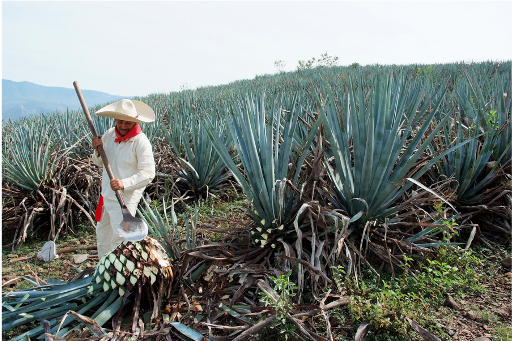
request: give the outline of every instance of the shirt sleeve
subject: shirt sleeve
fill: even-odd
[[[141,189],[148,185],[154,179],[155,175],[155,163],[151,145],[148,139],[146,138],[139,140],[135,148],[136,152],[138,172],[131,176],[127,178],[120,180],[123,182],[124,190],[134,190]]]

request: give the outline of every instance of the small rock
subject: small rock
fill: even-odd
[[[44,261],[45,262],[49,262],[54,259],[59,257],[58,256],[56,252],[56,246],[54,242],[53,241],[49,241],[44,244],[44,245],[41,251],[37,253],[37,258]]]
[[[491,341],[489,338],[485,337],[479,337],[477,338],[476,338],[472,341]]]
[[[472,320],[479,320],[479,319],[478,315],[474,312],[472,311],[468,311],[466,315],[466,317],[467,317]]]
[[[508,312],[507,312],[503,309],[496,309],[495,312],[497,314],[501,317],[507,317],[509,316]]]
[[[459,310],[460,308],[460,307],[451,296],[452,295],[447,294],[446,297],[444,304],[444,306],[446,306],[455,310]]]
[[[74,263],[79,264],[86,261],[88,257],[88,254],[74,254],[73,257]]]
[[[512,266],[512,258],[505,258],[501,260],[501,266],[505,268],[510,269]]]
[[[455,333],[455,331],[453,330],[448,330],[448,334],[451,336],[453,336]]]

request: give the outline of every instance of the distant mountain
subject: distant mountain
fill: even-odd
[[[36,115],[58,111],[77,110],[81,108],[76,92],[73,88],[53,87],[44,86],[24,81],[18,82],[2,79],[2,120],[15,119],[32,114]],[[112,95],[98,91],[88,90],[81,90],[88,107],[92,107],[99,104],[106,104],[120,99],[130,97]]]

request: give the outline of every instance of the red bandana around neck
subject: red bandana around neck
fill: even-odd
[[[117,127],[115,128],[115,132],[117,137],[115,140],[115,142],[119,142],[128,140],[128,139],[137,135],[142,132],[141,128],[139,124],[136,124],[127,134],[123,136],[118,132]]]

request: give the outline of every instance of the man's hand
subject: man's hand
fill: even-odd
[[[112,190],[116,191],[117,190],[124,190],[124,186],[121,180],[117,179],[112,179],[110,182],[110,183]]]
[[[96,151],[96,155],[100,156],[99,155],[98,146],[102,146],[103,145],[102,141],[101,136],[97,136],[99,137],[92,137],[92,145],[93,147]]]

